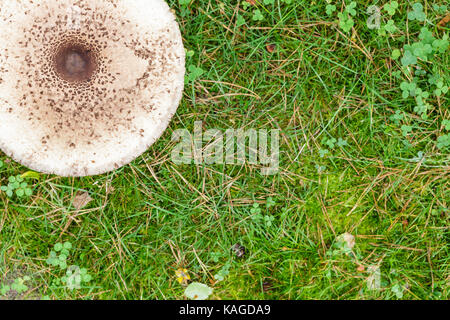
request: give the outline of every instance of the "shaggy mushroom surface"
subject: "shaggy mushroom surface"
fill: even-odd
[[[82,176],[100,174],[116,169],[130,162],[147,150],[161,135],[167,127],[181,100],[184,83],[185,65],[185,53],[178,25],[166,2],[162,0],[39,0],[7,0],[0,3],[0,148],[10,157],[33,170],[65,176]]]

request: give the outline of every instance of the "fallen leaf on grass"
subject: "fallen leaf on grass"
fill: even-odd
[[[77,210],[79,210],[87,206],[87,205],[94,199],[90,197],[89,193],[85,192],[78,192],[74,198],[72,203],[73,207]]]
[[[446,13],[448,14],[437,24],[439,28],[440,26],[441,28],[446,26],[450,21],[450,13]]]
[[[187,285],[187,282],[191,279],[187,269],[179,269],[175,272],[177,279],[177,280],[180,284],[185,285]]]
[[[193,282],[186,288],[185,293],[184,293],[187,298],[194,300],[205,300],[213,293],[213,289],[206,285],[198,282]]]
[[[269,53],[273,53],[275,51],[276,47],[277,46],[273,44],[269,44],[265,46],[267,47],[266,48]]]
[[[21,175],[21,178],[29,178],[37,180],[41,179],[40,178],[40,174],[36,172],[32,171],[28,171]]]

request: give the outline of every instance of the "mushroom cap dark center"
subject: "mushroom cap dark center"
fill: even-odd
[[[70,82],[81,82],[88,81],[96,71],[97,65],[97,60],[95,55],[89,47],[77,44],[66,44],[59,48],[54,58],[54,65],[59,76],[63,79]]]

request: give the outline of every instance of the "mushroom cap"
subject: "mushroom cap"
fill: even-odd
[[[165,0],[9,0],[0,3],[0,148],[10,157],[33,170],[63,176],[83,176],[100,174],[114,170],[129,163],[146,151],[162,134],[167,127],[180,102],[184,85],[185,65],[185,53],[179,27]]]

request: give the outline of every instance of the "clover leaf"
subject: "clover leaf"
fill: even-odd
[[[397,1],[392,1],[384,6],[384,10],[387,11],[390,16],[393,16],[395,13],[399,5]]]
[[[250,211],[253,214],[260,214],[261,212],[261,210],[258,203],[254,203],[253,206]]]
[[[343,147],[348,145],[348,144],[347,140],[340,138],[339,138],[337,142],[337,146],[343,148]]]
[[[354,20],[350,17],[347,15],[343,13],[338,13],[339,21],[339,25],[341,29],[345,32],[349,32],[352,28],[354,25]]]
[[[437,140],[437,146],[439,149],[443,149],[446,148],[450,146],[450,134],[445,134],[447,135],[440,136]]]
[[[396,110],[395,114],[390,117],[389,119],[395,123],[397,125],[399,125],[401,120],[403,120],[404,117],[400,110]]]
[[[430,54],[432,54],[433,50],[431,45],[423,42],[417,42],[410,45],[412,46],[407,45],[406,44],[405,49],[411,51],[416,57],[421,59],[425,61],[427,61]]]
[[[423,11],[423,5],[420,3],[414,3],[412,7],[413,11],[409,12],[408,15],[408,19],[412,20],[412,21],[416,20],[420,22],[421,22],[425,21],[426,17],[426,15]]]
[[[402,65],[406,67],[406,66],[413,65],[417,63],[417,58],[411,51],[407,50],[408,51],[405,51],[403,56],[401,60]]]
[[[423,119],[424,119],[428,118],[426,114],[429,108],[429,105],[423,100],[429,96],[428,92],[419,92],[416,97],[416,101],[417,105],[415,106],[414,110],[417,114],[421,115]]]
[[[28,187],[28,183],[24,181],[24,178],[20,175],[16,175],[18,176],[11,176],[8,178],[8,182],[9,182],[7,186],[1,186],[0,189],[1,191],[5,192],[7,196],[11,198],[15,194],[20,198],[26,196],[31,196],[32,194],[32,189]]]
[[[331,15],[333,13],[337,10],[336,6],[331,4],[328,4],[326,7],[326,11],[327,15]]]
[[[404,99],[408,98],[410,96],[415,96],[416,94],[417,84],[414,82],[410,82],[403,81],[400,86],[400,90],[401,89],[403,93],[402,95]]]
[[[439,14],[445,14],[447,11],[447,6],[445,5],[441,5],[433,4],[433,9]]]
[[[236,26],[239,27],[245,24],[246,22],[245,18],[241,15],[239,14],[237,15]]]
[[[394,49],[392,52],[391,56],[393,60],[397,60],[401,55],[401,51],[398,49]]]
[[[385,26],[384,25],[384,29],[388,32],[393,33],[396,31],[397,27],[395,25],[393,20],[389,20]]]
[[[319,152],[320,157],[322,158],[326,157],[324,156],[330,153],[329,150],[325,149],[320,149]]]
[[[326,138],[323,140],[323,144],[324,142],[330,149],[334,149],[335,145],[337,141],[336,139],[332,137],[333,138],[327,139]]]
[[[401,130],[404,137],[405,135],[405,137],[410,133],[411,133],[413,128],[411,127],[413,126],[403,125],[402,124]]]
[[[264,218],[265,223],[267,227],[273,226],[272,225],[272,223],[275,219],[275,217],[271,215],[265,215]]]
[[[268,197],[266,201],[266,208],[268,209],[276,205],[276,201],[272,198],[274,197]]]
[[[445,119],[445,120],[442,121],[442,125],[443,125],[446,131],[450,131],[450,120]]]
[[[435,95],[439,97],[440,96],[443,94],[446,94],[448,92],[449,88],[447,85],[444,85],[444,81],[443,80],[439,80],[436,84],[437,89],[434,91]]]
[[[441,54],[445,53],[449,45],[449,38],[447,34],[445,34],[442,39],[437,39],[432,42],[432,47],[436,52]]]
[[[190,82],[194,81],[199,78],[199,77],[205,73],[205,71],[201,68],[194,65],[190,65],[188,69],[189,73],[187,77],[187,80]]]
[[[257,10],[254,10],[252,20],[257,21],[261,21],[265,18],[264,17],[262,13],[259,9],[255,9]]]
[[[353,1],[346,7],[345,12],[346,12],[352,16],[355,16],[356,15],[356,11],[355,9],[357,5],[355,1]]]
[[[428,44],[432,44],[435,39],[432,32],[426,27],[422,27],[419,35],[419,39],[421,39],[423,43]]]

